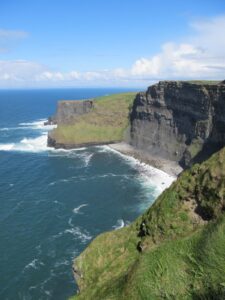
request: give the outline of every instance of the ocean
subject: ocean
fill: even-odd
[[[105,146],[82,148],[75,150],[54,150],[47,147],[47,131],[51,130],[51,126],[44,126],[44,121],[55,112],[58,99],[82,99],[126,91],[122,89],[49,89],[44,90],[0,90],[0,249],[0,299],[39,299],[65,299],[75,294],[77,289],[72,272],[72,261],[91,241],[95,237],[104,231],[115,230],[128,224],[134,220],[150,205],[165,186],[161,186],[162,182],[168,179],[166,175],[144,165]]]

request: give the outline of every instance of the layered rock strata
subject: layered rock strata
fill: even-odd
[[[180,162],[182,165],[187,166],[196,161],[200,161],[205,158],[225,144],[225,82],[213,84],[201,83],[197,83],[170,81],[162,81],[157,84],[150,86],[147,91],[137,94],[133,107],[130,118],[131,129],[130,134],[130,142],[132,146],[158,156]]]

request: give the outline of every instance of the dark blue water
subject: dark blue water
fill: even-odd
[[[120,90],[100,89],[63,89],[59,90],[0,91],[0,241],[0,299],[66,299],[77,292],[72,273],[72,261],[88,244],[95,236],[104,231],[112,230],[135,219],[153,200],[155,190],[154,186],[146,185],[146,179],[137,167],[134,162],[121,156],[105,147],[84,148],[74,151],[51,151],[46,147],[47,133],[47,128],[43,126],[44,119],[53,114],[56,108],[56,102],[60,99],[80,99],[118,92]]]

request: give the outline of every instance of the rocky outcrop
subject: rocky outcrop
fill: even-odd
[[[94,105],[92,100],[76,100],[72,101],[59,101],[57,106],[57,110],[56,114],[54,118],[57,124],[59,125],[63,125],[70,124],[75,122],[77,117],[81,115],[85,114],[89,112],[93,109]]]
[[[58,102],[57,111],[54,117],[49,119],[48,125],[57,122],[57,127],[48,133],[48,147],[63,148],[69,149],[97,145],[102,145],[120,142],[124,139],[125,133],[129,125],[129,121],[130,107],[132,106],[136,93],[122,93],[120,94],[115,94],[104,96],[91,100],[60,101]]]
[[[224,81],[216,84],[197,83],[170,81],[162,81],[149,87],[147,91],[137,94],[130,117],[131,128],[130,135],[130,142],[132,146],[158,156],[173,160],[180,162],[183,166],[187,166],[194,162],[203,160],[215,151],[225,145],[225,85]]]

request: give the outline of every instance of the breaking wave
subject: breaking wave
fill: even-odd
[[[31,122],[23,123],[19,123],[17,127],[6,127],[0,128],[0,131],[5,131],[22,130],[32,129],[37,130],[50,130],[57,127],[57,125],[44,125],[45,122],[47,122],[47,119],[41,119]]]
[[[125,221],[122,219],[118,219],[115,225],[111,227],[115,230],[117,230],[129,225],[131,223],[129,221]]]
[[[0,144],[0,150],[3,151],[10,151],[37,152],[46,151],[50,149],[51,148],[47,147],[47,134],[44,134],[40,136],[35,138],[24,138],[18,143],[14,143]]]
[[[73,211],[75,214],[79,214],[80,213],[80,209],[83,207],[85,207],[89,205],[87,204],[83,204],[73,209]]]
[[[22,123],[17,124],[20,126],[16,127],[10,127],[0,128],[0,131],[5,131],[22,130],[26,130],[30,129],[35,130],[39,130],[41,134],[40,136],[33,138],[26,137],[26,136],[19,141],[20,142],[0,143],[0,151],[17,151],[38,152],[50,150],[51,148],[47,147],[47,132],[52,129],[56,127],[56,125],[49,125],[45,126],[44,123],[48,120],[46,119],[40,119],[32,122]]]
[[[24,267],[24,270],[30,269],[28,268],[38,269],[39,267],[44,265],[44,263],[40,261],[36,258],[34,259]]]
[[[116,225],[115,225],[112,227],[116,230],[123,228],[125,225],[125,223],[123,219],[119,219],[119,221],[118,219]]]
[[[69,233],[71,234],[78,239],[83,243],[85,243],[90,240],[92,239],[92,237],[86,230],[82,232],[80,228],[78,227],[72,227],[74,228],[67,229],[63,232],[65,233]]]

